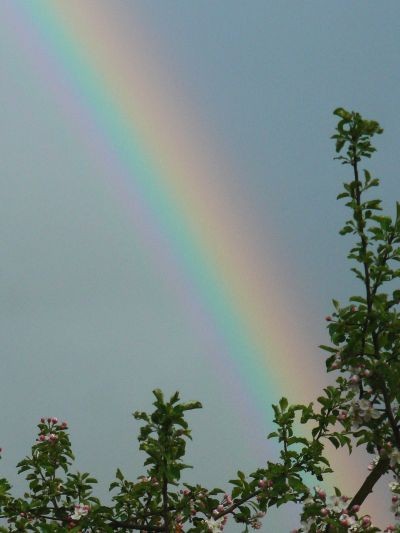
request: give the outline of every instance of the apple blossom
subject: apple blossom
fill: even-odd
[[[398,449],[394,449],[390,454],[390,466],[393,468],[399,464],[400,464],[400,452]]]
[[[218,533],[222,530],[224,526],[223,522],[223,518],[220,518],[216,520],[213,518],[209,518],[211,519],[205,519],[204,522],[207,526],[208,530],[209,531],[213,533]]]
[[[71,519],[75,521],[79,521],[82,517],[85,517],[88,513],[90,509],[91,508],[87,505],[81,504],[75,504],[74,507],[74,512],[71,516]]]

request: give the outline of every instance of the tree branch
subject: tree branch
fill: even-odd
[[[350,509],[356,505],[361,505],[372,491],[374,487],[377,482],[383,475],[387,473],[389,466],[389,459],[386,457],[380,459],[375,467],[367,477],[353,498],[349,504],[348,508]]]

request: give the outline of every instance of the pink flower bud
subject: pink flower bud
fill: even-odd
[[[350,377],[349,382],[352,384],[358,384],[360,380],[359,376],[354,374]]]
[[[362,518],[362,525],[366,526],[370,526],[371,524],[371,517],[368,515],[367,515]]]
[[[40,421],[42,424],[45,423],[45,419],[43,416],[40,420]]]
[[[325,500],[326,496],[326,492],[322,489],[318,489],[316,492],[317,495],[320,499]]]
[[[325,320],[328,321],[332,321],[332,317],[328,315],[328,316],[325,317]]]
[[[326,516],[329,514],[329,510],[328,509],[324,507],[325,508],[322,508],[320,512],[321,516],[325,517]]]
[[[354,505],[355,506],[352,506],[351,510],[353,511],[351,512],[357,513],[359,511],[360,507],[359,505]]]
[[[398,500],[399,499],[398,496],[393,496],[392,499],[392,503],[396,503]]]
[[[232,499],[231,495],[227,494],[225,494],[225,498],[227,505],[231,505],[233,503],[233,499]]]
[[[46,440],[46,436],[44,434],[40,434],[38,439],[41,443],[42,442]]]
[[[262,489],[266,488],[267,486],[267,481],[264,479],[262,479],[258,481],[258,487]]]
[[[56,424],[58,421],[59,420],[55,417],[53,417],[52,416],[51,421],[52,424]]]
[[[221,504],[220,503],[217,507],[217,511],[220,512],[224,511],[224,506]]]

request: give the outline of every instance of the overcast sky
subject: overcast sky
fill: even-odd
[[[133,410],[150,408],[151,390],[159,386],[170,392],[179,389],[184,397],[203,400],[204,410],[191,416],[194,434],[189,460],[198,466],[197,479],[206,484],[222,485],[238,468],[250,470],[263,462],[267,448],[262,437],[271,429],[269,409],[252,412],[250,403],[239,410],[234,402],[235,392],[224,380],[228,378],[203,354],[220,349],[205,332],[193,330],[182,304],[138,241],[132,219],[113,193],[112,185],[100,177],[87,148],[60,114],[45,79],[41,78],[15,31],[19,10],[10,10],[11,0],[0,2],[0,59],[1,309],[1,445],[5,450],[2,470],[14,480],[13,465],[27,453],[40,415],[69,419],[79,466],[109,483],[117,465],[139,476],[143,458],[135,452],[137,427],[130,416]],[[384,202],[390,209],[399,194],[400,3],[396,1],[257,1],[107,1],[92,2],[93,17],[107,5],[128,43],[137,26],[165,72],[173,72],[174,94],[182,94],[196,117],[193,135],[208,134],[222,166],[236,169],[233,178],[222,174],[220,188],[238,200],[237,220],[247,226],[238,235],[238,247],[250,228],[262,270],[270,259],[281,272],[279,280],[303,307],[296,309],[297,327],[312,352],[326,337],[323,317],[330,312],[331,297],[342,299],[357,289],[344,259],[350,242],[337,236],[346,212],[335,199],[344,178],[343,168],[332,160],[333,108],[343,106],[378,120],[385,129],[370,167],[381,177]],[[265,522],[264,531],[284,532],[297,525],[295,511]],[[315,360],[324,383],[322,358]]]

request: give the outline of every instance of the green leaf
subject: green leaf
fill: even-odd
[[[193,401],[191,402],[190,402],[182,404],[183,411],[184,410],[191,410],[203,408],[201,402],[197,401]]]
[[[337,450],[340,446],[339,440],[336,437],[332,436],[329,436],[328,439],[334,446]]]
[[[339,107],[340,108],[336,108],[333,112],[333,114],[347,121],[351,119],[351,113],[347,111],[343,108]]]
[[[400,203],[398,202],[396,202],[396,220],[395,224],[396,230],[399,234],[400,232]]]
[[[154,395],[160,404],[164,402],[164,399],[162,391],[160,389],[156,389],[152,391]]]
[[[330,353],[332,353],[336,354],[338,350],[339,349],[328,346],[324,345],[319,345],[319,348]]]
[[[179,393],[177,390],[173,395],[170,400],[171,405],[172,404],[176,403],[179,399]]]
[[[340,235],[345,235],[354,231],[353,227],[347,225],[343,227],[339,232]]]
[[[346,192],[343,192],[339,194],[339,196],[338,194],[336,198],[337,200],[351,196]]]
[[[288,402],[287,398],[283,397],[279,400],[279,405],[282,413],[285,412],[288,406]]]
[[[241,492],[241,488],[236,486],[236,487],[233,488],[231,492],[231,495],[233,499],[240,495],[242,491]]]
[[[377,199],[378,200],[374,200],[368,201],[363,204],[363,208],[366,209],[377,210],[381,210],[380,206],[381,202],[381,200]]]
[[[354,302],[361,303],[365,305],[367,303],[365,298],[358,296],[351,296],[349,299],[349,301]]]
[[[393,293],[393,299],[396,303],[400,303],[400,290],[394,290]]]
[[[242,481],[245,481],[245,475],[242,471],[238,470],[237,473],[238,478]]]
[[[339,153],[342,149],[346,141],[346,139],[340,138],[338,138],[336,142],[335,148],[337,153]]]

